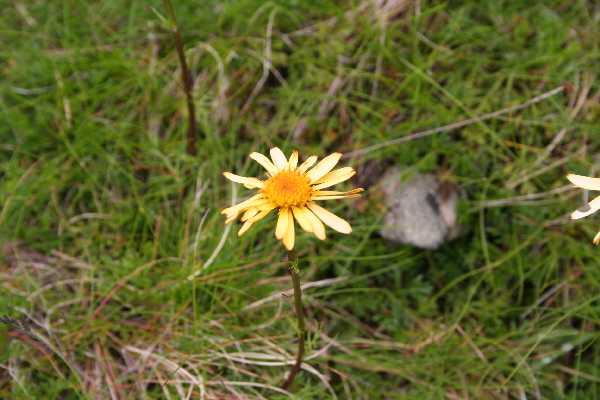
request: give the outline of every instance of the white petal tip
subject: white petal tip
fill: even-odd
[[[590,210],[583,211],[585,210],[577,210],[572,213],[571,212],[570,218],[573,220],[578,220],[586,217],[592,214],[595,211],[590,209]]]
[[[580,188],[591,190],[600,190],[600,178],[595,178],[581,175],[573,174],[568,174],[567,179],[574,185]]]

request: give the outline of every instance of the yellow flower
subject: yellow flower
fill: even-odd
[[[352,231],[350,224],[346,221],[318,205],[316,201],[358,197],[363,188],[358,188],[346,192],[322,190],[351,178],[357,172],[349,166],[333,170],[343,154],[334,153],[324,158],[317,164],[317,156],[311,156],[298,166],[299,156],[295,150],[288,159],[279,148],[272,148],[270,151],[271,159],[262,154],[254,152],[249,156],[266,169],[269,178],[264,181],[253,177],[243,177],[224,171],[224,176],[231,181],[243,184],[248,189],[259,189],[255,195],[240,203],[221,211],[226,217],[226,223],[231,223],[242,213],[241,219],[244,223],[237,234],[241,236],[256,222],[266,216],[274,209],[279,210],[275,233],[276,238],[281,241],[288,250],[293,250],[295,238],[294,218],[305,231],[313,234],[323,241],[326,237],[324,224],[341,233],[348,234]]]
[[[576,186],[584,189],[600,191],[600,178],[594,178],[572,174],[567,175],[567,179]],[[584,208],[574,211],[571,215],[571,219],[580,219],[588,216],[600,210],[600,195],[587,204]],[[598,232],[592,241],[596,245],[600,244],[600,232]]]

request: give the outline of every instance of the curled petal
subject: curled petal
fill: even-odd
[[[317,191],[313,192],[312,198],[316,201],[321,200],[326,200],[348,198],[353,198],[360,197],[360,193],[365,190],[361,188],[357,188],[346,192],[332,191]]]
[[[351,195],[358,194],[364,192],[364,188],[356,188],[349,191],[336,191],[322,190],[318,190],[313,192],[313,196],[317,196],[344,195]]]
[[[357,194],[353,195],[349,195],[331,196],[325,196],[317,197],[313,198],[313,201],[322,201],[326,200],[343,199],[357,198],[361,196]]]

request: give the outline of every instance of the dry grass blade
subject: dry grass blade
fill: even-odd
[[[290,297],[293,293],[293,289],[289,289],[283,292],[280,291],[260,300],[254,302],[244,307],[244,311],[251,310],[262,306],[268,303],[282,298],[283,297]],[[318,281],[310,282],[301,285],[302,291],[312,288],[324,287],[334,285],[346,281],[348,277],[340,277],[336,278],[332,278]]]
[[[448,132],[470,125],[490,119],[496,118],[502,115],[521,110],[547,99],[564,91],[564,86],[560,86],[533,98],[521,104],[505,108],[500,110],[464,120],[440,127],[410,134],[406,136],[370,146],[344,154],[344,158],[362,157],[371,152],[387,147],[430,136],[435,134]]]
[[[139,355],[146,359],[149,359],[154,361],[165,367],[167,371],[179,377],[184,380],[184,382],[194,385],[200,390],[201,396],[205,396],[206,390],[203,377],[201,376],[196,376],[175,362],[154,352],[127,345],[123,349],[124,351],[134,353]]]
[[[554,199],[557,195],[577,189],[570,185],[564,185],[564,186],[545,192],[528,194],[504,199],[486,200],[477,203],[477,206],[483,208],[487,208],[511,206],[515,206],[527,204],[532,204],[532,202],[547,199]]]

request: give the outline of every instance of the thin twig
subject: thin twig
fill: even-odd
[[[524,103],[479,116],[460,121],[440,127],[414,133],[406,136],[370,146],[344,154],[344,158],[360,157],[374,151],[385,147],[402,143],[417,139],[427,137],[439,133],[449,132],[469,125],[497,117],[501,115],[521,110],[564,91],[564,86],[560,86],[533,98]]]
[[[537,200],[541,200],[554,197],[558,194],[561,194],[576,189],[573,185],[569,184],[545,192],[528,194],[509,198],[489,200],[482,201],[477,203],[477,206],[481,208],[487,208],[511,206],[518,205],[527,204]]]
[[[547,172],[563,165],[570,161],[574,156],[578,156],[583,154],[585,149],[586,148],[582,147],[573,154],[568,155],[560,159],[555,161],[551,164],[549,164],[543,167],[539,167],[532,172],[519,178],[512,181],[506,184],[506,187],[510,189],[515,189],[519,185]]]
[[[197,154],[196,141],[197,124],[195,114],[195,107],[192,94],[193,88],[193,78],[188,68],[181,36],[177,23],[175,11],[173,6],[171,0],[163,0],[164,6],[170,17],[178,56],[181,67],[181,78],[186,98],[188,113],[188,120],[187,143],[186,151],[188,155],[194,156]]]

